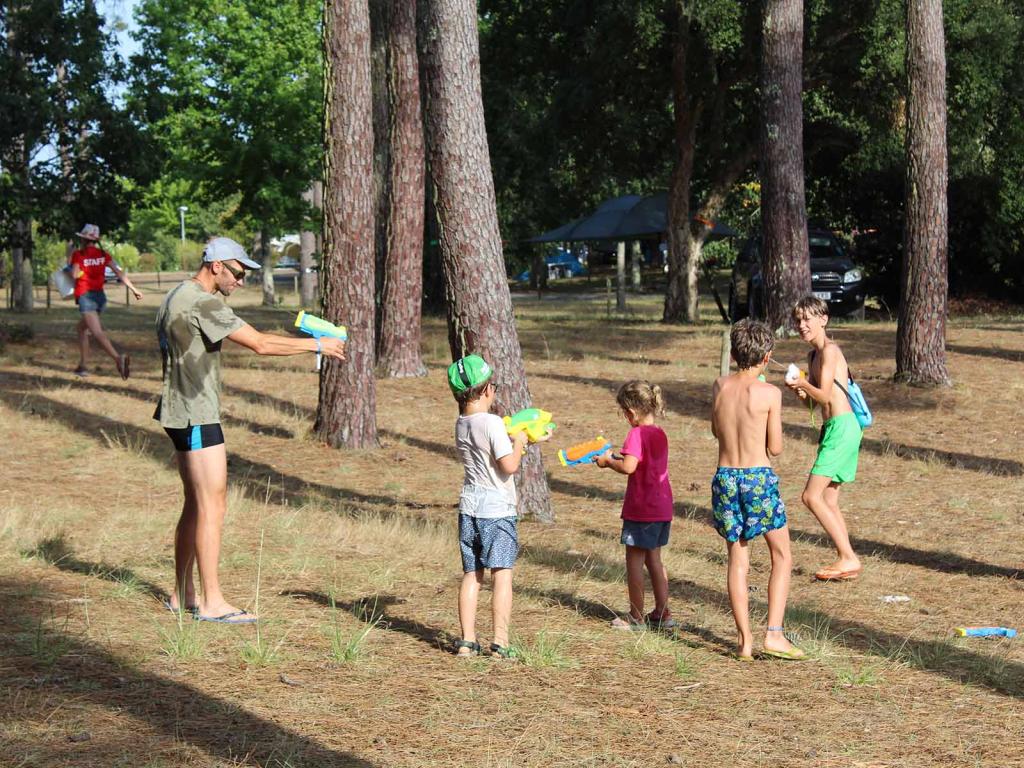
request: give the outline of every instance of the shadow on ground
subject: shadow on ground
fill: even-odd
[[[52,727],[66,720],[73,728],[76,710],[89,705],[106,709],[114,719],[126,716],[159,732],[167,743],[184,743],[229,764],[290,765],[299,768],[371,768],[375,764],[343,751],[329,749],[312,738],[252,713],[238,703],[208,694],[188,684],[143,671],[81,637],[48,629],[47,646],[60,646],[59,665],[44,663],[25,634],[8,634],[13,628],[41,626],[41,602],[30,598],[32,584],[12,581],[0,582],[2,633],[8,664],[4,665],[4,690],[10,697],[3,709],[14,719],[44,717]],[[50,739],[36,739],[24,750],[27,764],[114,764],[125,756],[120,744],[116,754],[103,754],[104,740],[69,743],[68,733],[59,732]],[[73,705],[68,713],[61,714],[62,702]],[[33,700],[39,700],[39,710],[32,711]],[[20,705],[29,711],[13,710]],[[139,766],[146,760],[138,755]]]

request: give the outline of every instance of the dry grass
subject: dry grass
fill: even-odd
[[[449,440],[454,410],[442,382],[447,347],[440,321],[426,322],[427,379],[378,382],[380,450],[339,453],[321,447],[308,436],[317,383],[308,358],[264,360],[230,349],[225,356],[225,423],[232,481],[222,563],[225,592],[264,616],[258,630],[181,622],[161,607],[172,573],[170,541],[181,496],[170,445],[150,415],[160,373],[149,326],[152,307],[111,309],[105,323],[134,352],[133,379],[124,383],[97,357],[98,375],[75,380],[71,311],[66,306],[34,317],[34,346],[11,345],[0,364],[0,643],[0,764],[15,766],[505,766],[792,765],[822,766],[1011,765],[1024,762],[1024,651],[1018,641],[953,639],[954,625],[997,624],[1024,628],[1024,544],[1016,534],[1023,521],[1024,438],[1019,427],[1021,327],[1018,317],[955,320],[949,333],[954,389],[922,392],[891,383],[894,327],[878,323],[839,325],[836,330],[879,418],[866,436],[859,478],[842,499],[867,570],[856,584],[814,585],[809,575],[830,557],[827,540],[798,500],[817,434],[796,405],[786,410],[786,451],[777,464],[793,530],[796,565],[787,625],[815,659],[802,665],[730,661],[734,631],[725,593],[724,548],[707,521],[715,452],[706,417],[721,327],[667,328],[657,323],[658,297],[637,298],[631,315],[606,321],[601,294],[594,299],[515,300],[534,399],[557,415],[560,447],[600,432],[618,440],[625,434],[611,392],[625,378],[650,377],[666,390],[678,515],[665,556],[679,631],[675,636],[610,632],[607,621],[625,609],[624,567],[617,536],[622,480],[590,468],[563,469],[548,461],[557,525],[524,524],[512,631],[520,663],[456,660],[445,648],[459,630],[454,609],[460,575],[453,517],[461,471]],[[763,624],[768,553],[753,547],[751,610]],[[289,314],[247,306],[241,313],[259,327],[285,327]],[[801,358],[800,343],[787,340],[775,354],[780,361]],[[490,635],[487,594],[479,611],[482,635]],[[884,604],[885,594],[908,594],[910,603]]]

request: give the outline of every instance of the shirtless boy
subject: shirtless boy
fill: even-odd
[[[770,464],[770,457],[780,455],[782,447],[781,390],[759,379],[769,361],[775,338],[765,323],[745,319],[734,325],[731,334],[732,355],[739,369],[737,373],[720,378],[714,383],[713,396],[712,430],[719,443],[718,469],[712,481],[712,505],[716,530],[727,541],[728,561],[728,594],[738,633],[737,660],[751,661],[753,640],[748,609],[749,541],[763,534],[770,552],[772,570],[769,578],[767,628],[763,643],[763,655],[788,660],[803,660],[805,653],[785,639],[783,623],[792,564],[785,508],[779,494],[778,479]]]
[[[824,301],[808,296],[798,302],[792,311],[801,338],[812,347],[808,357],[808,375],[786,384],[804,401],[810,401],[821,409],[824,422],[819,441],[818,453],[802,495],[802,501],[814,515],[830,537],[838,553],[835,562],[815,573],[815,578],[824,581],[847,581],[856,579],[862,571],[862,564],[852,548],[846,523],[839,506],[839,486],[855,479],[862,431],[841,383],[849,381],[848,363],[838,345],[827,337],[828,307]]]

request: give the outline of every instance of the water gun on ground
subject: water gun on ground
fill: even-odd
[[[314,337],[318,343],[318,349],[316,357],[316,371],[321,370],[321,354],[319,350],[319,339],[325,336],[347,341],[347,330],[345,326],[338,326],[319,317],[300,311],[297,316],[294,325],[298,329]]]
[[[611,449],[612,444],[601,435],[591,440],[558,451],[559,462],[564,466],[573,466],[595,462],[598,457]]]
[[[959,627],[954,629],[955,634],[962,637],[1003,637],[1012,638],[1017,635],[1017,630],[1005,627]]]
[[[510,437],[520,432],[525,432],[531,443],[538,441],[553,432],[556,428],[556,424],[551,421],[552,413],[536,408],[529,408],[521,410],[512,416],[505,416],[503,420]]]

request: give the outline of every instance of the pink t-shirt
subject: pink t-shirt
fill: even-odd
[[[668,440],[664,431],[656,425],[642,425],[630,429],[622,448],[622,454],[635,456],[638,460],[637,468],[628,478],[621,517],[626,520],[644,522],[663,522],[673,520],[673,496],[668,474]]]

